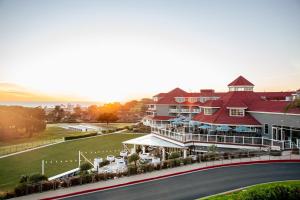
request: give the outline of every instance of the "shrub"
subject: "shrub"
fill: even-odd
[[[26,192],[27,188],[26,183],[20,183],[22,184],[18,184],[14,189],[14,192],[16,196],[21,196],[26,195]]]
[[[68,180],[63,180],[61,183],[61,187],[65,187],[63,188],[69,187]]]
[[[92,166],[90,163],[86,162],[82,163],[80,166],[80,170],[81,172],[85,172],[93,167]]]
[[[161,164],[157,164],[155,165],[154,166],[154,170],[161,170],[162,169],[162,165]]]
[[[181,164],[181,159],[177,158],[175,159],[174,160],[174,165],[176,166],[180,166]]]
[[[192,158],[188,157],[186,158],[184,158],[183,161],[184,165],[191,164],[192,162]]]
[[[106,160],[102,160],[104,161],[100,163],[99,166],[102,167],[107,165],[111,163],[109,161],[105,159]]]
[[[30,184],[31,183],[37,183],[41,181],[48,180],[48,178],[44,175],[37,173],[30,175],[28,180]]]
[[[136,153],[134,153],[128,157],[128,162],[130,163],[134,162],[135,166],[136,166],[137,161],[140,159],[139,155]]]
[[[223,159],[229,159],[230,157],[229,153],[225,152],[223,155]]]
[[[91,174],[86,174],[84,175],[83,175],[80,177],[82,182],[82,184],[91,183],[93,179],[93,175]]]
[[[128,166],[128,175],[133,175],[137,174],[137,167],[135,166]]]
[[[53,189],[55,184],[55,181],[45,181],[41,183],[42,191],[47,191]]]
[[[29,178],[28,175],[22,175],[20,178],[19,183],[24,183],[28,182]]]
[[[283,154],[281,153],[283,152],[279,151],[272,150],[271,152],[270,150],[270,155],[273,156],[280,156]]]
[[[260,188],[256,188],[250,189],[244,192],[241,192],[238,197],[239,200],[254,200],[258,199],[269,200],[275,200],[288,199],[286,200],[300,199],[300,193],[299,188],[297,189],[296,187],[281,185],[276,185],[274,186],[264,187]]]
[[[181,156],[179,152],[172,152],[169,157],[169,159],[173,159],[178,158]]]
[[[68,140],[72,140],[76,139],[90,137],[95,136],[98,134],[95,132],[93,133],[85,134],[85,135],[71,136],[64,137],[65,142],[66,141]],[[103,134],[103,131],[102,132]]]
[[[95,175],[95,180],[98,181],[105,180],[105,176],[104,178],[105,175],[102,173],[98,174]]]
[[[166,160],[162,162],[162,164],[161,168],[164,169],[168,168],[168,160],[167,162]]]
[[[80,177],[78,176],[73,177],[69,178],[69,181],[71,186],[80,185],[81,183]]]
[[[292,154],[300,155],[299,154],[299,149],[295,148],[292,149]]]

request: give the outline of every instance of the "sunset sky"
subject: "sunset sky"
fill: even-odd
[[[160,0],[136,1],[116,0],[99,1],[53,0],[49,1],[13,0],[0,0],[0,91],[17,92],[23,91],[32,94],[32,100],[40,100],[37,94],[49,100],[53,97],[72,100],[101,101],[124,101],[135,98],[150,97],[154,94],[168,91],[176,87],[180,87],[188,91],[198,91],[202,88],[213,88],[219,91],[227,91],[226,85],[241,74],[255,84],[255,91],[279,91],[300,89],[300,0],[253,0],[249,1],[233,0],[180,0]],[[17,96],[14,100],[19,100]]]

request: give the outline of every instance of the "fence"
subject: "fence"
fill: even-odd
[[[152,133],[153,133],[173,139],[183,143],[190,142],[216,143],[240,145],[249,146],[271,147],[273,149],[278,149],[276,150],[284,149],[290,147],[291,149],[291,142],[287,141],[282,141],[270,139],[262,137],[256,137],[236,136],[218,135],[198,134],[184,133],[174,132],[170,130],[158,128],[156,127],[152,127]]]
[[[43,146],[60,142],[62,142],[65,140],[61,138],[59,139],[55,139],[45,140],[33,142],[18,144],[16,145],[12,145],[0,147],[0,156],[2,156],[18,152],[26,150],[31,149],[38,147]]]
[[[183,165],[195,164],[195,169],[202,167],[212,166],[225,164],[249,162],[254,161],[282,160],[286,161],[291,160],[291,162],[295,162],[296,160],[300,160],[299,152],[248,152],[242,151],[244,152],[228,153],[214,153],[212,152],[204,154],[198,155],[192,155],[187,158],[179,158],[163,161],[156,165],[150,164],[146,165],[152,165],[152,167],[145,167],[145,164],[139,164],[135,173],[128,172],[116,174],[108,173],[104,173],[96,174],[98,173],[86,174],[84,175],[58,179],[59,180],[44,181],[39,183],[31,184],[26,184],[16,188],[15,192],[8,193],[3,197],[12,197],[21,196],[29,194],[52,190],[56,190],[60,188],[65,188],[73,186],[96,182],[103,181],[117,177],[128,176],[160,170],[170,168],[179,167]],[[181,162],[176,162],[177,159]],[[179,169],[180,172],[183,169]],[[1,200],[1,194],[0,197]]]

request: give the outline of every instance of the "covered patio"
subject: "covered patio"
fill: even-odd
[[[133,147],[130,152],[131,153],[136,153],[137,147],[137,146],[141,146],[142,148],[142,152],[143,154],[146,153],[146,147],[158,147],[160,150],[161,159],[164,160],[166,159],[166,151],[173,149],[177,149],[181,151],[183,151],[183,157],[185,158],[187,155],[187,148],[166,140],[162,139],[158,137],[153,134],[149,134],[147,135],[132,139],[122,142],[124,146],[125,149],[129,151],[129,149],[127,145],[133,145]]]

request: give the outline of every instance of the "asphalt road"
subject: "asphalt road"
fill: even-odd
[[[103,200],[107,199],[112,200],[138,200],[177,199],[183,199],[185,200],[194,199],[243,187],[265,182],[287,180],[300,180],[300,163],[274,163],[270,164],[261,164],[238,166],[227,167],[212,169],[204,171],[200,171],[187,174],[149,182],[113,189],[66,198],[71,200],[83,199],[92,200],[99,199]]]

